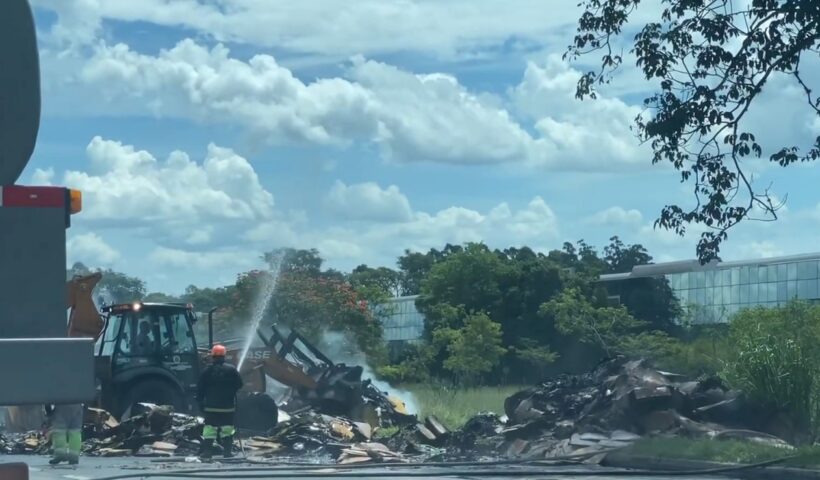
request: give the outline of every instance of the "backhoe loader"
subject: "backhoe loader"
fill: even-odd
[[[176,411],[193,413],[196,409],[195,395],[199,374],[209,361],[208,353],[213,343],[213,310],[208,313],[208,345],[197,345],[194,328],[197,318],[192,304],[138,302],[105,306],[98,314],[91,297],[91,291],[100,277],[88,276],[71,279],[67,289],[75,331],[88,333],[86,326],[97,323],[103,327],[96,332],[95,361],[97,385],[97,406],[106,409],[119,418],[127,417],[137,403],[150,403],[173,406]],[[310,407],[331,415],[342,415],[376,426],[411,420],[401,401],[381,392],[368,380],[362,380],[362,367],[334,363],[296,331],[285,333],[275,326],[270,326],[270,335],[264,335],[262,327],[256,332],[263,346],[249,349],[239,371],[246,383],[238,396],[237,427],[261,431],[276,425],[278,412],[276,402],[266,393],[271,379],[290,389],[291,395],[287,402],[289,410]],[[227,362],[238,365],[244,342],[223,342],[228,349]]]

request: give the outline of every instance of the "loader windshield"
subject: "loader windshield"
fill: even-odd
[[[106,323],[104,333],[98,340],[96,350],[100,356],[109,356],[113,355],[122,320],[122,316],[120,315],[110,316]]]
[[[192,327],[188,317],[185,311],[169,311],[160,313],[159,318],[161,330],[161,347],[163,352],[184,353],[191,353],[196,351],[196,346]]]
[[[195,337],[192,328],[192,318],[187,311],[166,306],[146,306],[138,310],[128,310],[113,314],[109,317],[105,331],[100,340],[99,351],[101,355],[108,356],[115,354],[132,357],[142,357],[151,356],[162,353],[188,353],[196,351]]]
[[[127,356],[150,356],[156,352],[156,327],[150,311],[128,311],[111,316],[109,320],[109,327],[106,332],[106,337],[113,337],[111,343],[116,345],[112,352]]]

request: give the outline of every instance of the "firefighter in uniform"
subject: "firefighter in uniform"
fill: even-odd
[[[59,404],[46,406],[46,412],[51,424],[50,434],[53,452],[49,464],[55,465],[65,461],[72,465],[78,465],[82,444],[82,429],[84,409],[83,404]]]
[[[223,345],[214,345],[212,349],[212,364],[207,367],[200,376],[197,392],[197,399],[200,409],[204,415],[203,442],[200,454],[204,457],[209,458],[215,449],[220,449],[214,445],[221,446],[224,457],[232,456],[233,438],[235,433],[234,420],[236,405],[236,394],[243,387],[243,382],[236,368],[225,362],[226,350]]]

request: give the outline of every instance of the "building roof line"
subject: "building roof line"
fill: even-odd
[[[697,260],[687,260],[667,262],[635,266],[630,272],[599,275],[599,281],[616,281],[637,278],[653,277],[679,273],[712,270],[723,270],[729,268],[743,266],[760,266],[816,260],[820,260],[820,252],[746,260],[729,261],[725,262],[713,261],[703,265]]]

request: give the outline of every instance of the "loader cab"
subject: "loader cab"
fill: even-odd
[[[102,397],[117,398],[116,405],[106,404],[107,408],[122,412],[134,403],[144,402],[173,404],[182,408],[196,386],[199,373],[199,360],[194,329],[196,317],[190,304],[136,302],[131,304],[112,305],[103,309],[105,320],[104,330],[96,345],[97,369],[102,389],[109,390]]]

